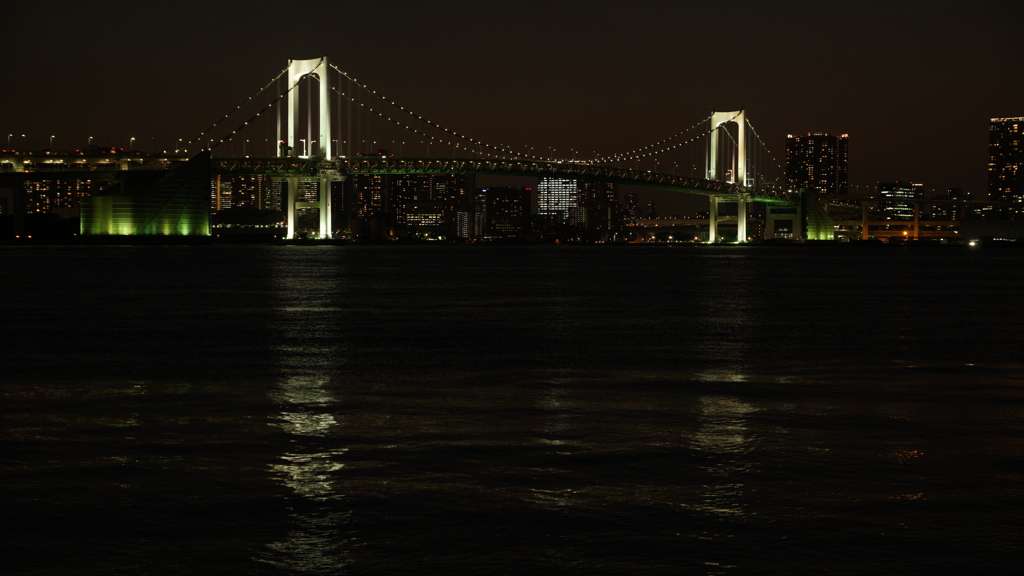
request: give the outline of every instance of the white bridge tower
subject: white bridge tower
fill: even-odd
[[[318,119],[319,123],[317,157],[324,160],[333,160],[330,122],[330,85],[329,64],[327,56],[305,60],[289,60],[285,99],[287,103],[287,137],[282,141],[280,111],[278,118],[278,156],[297,156],[300,151],[303,157],[313,157],[313,141],[304,142],[302,151],[298,149],[296,134],[299,124],[299,96],[298,83],[305,78],[319,80]],[[317,176],[286,176],[275,179],[286,184],[286,202],[285,207],[287,228],[286,239],[294,239],[298,208],[317,208],[319,212],[319,239],[329,239],[332,233],[331,182],[339,179],[335,170],[320,170]],[[298,201],[299,181],[317,181],[319,194],[316,201]],[[307,119],[312,119],[312,110],[307,110]]]
[[[719,180],[719,136],[723,125],[731,122],[737,124],[736,155],[731,167],[727,169],[731,182],[747,188],[753,182],[747,177],[746,121],[744,110],[724,112],[713,112],[711,119],[713,130],[710,135],[709,150],[707,161],[707,180]],[[728,196],[710,195],[709,218],[709,242],[713,243],[718,241],[719,203],[723,201],[729,202],[733,201],[737,202],[737,243],[745,243],[747,239],[747,204],[749,200],[749,194],[742,193]]]

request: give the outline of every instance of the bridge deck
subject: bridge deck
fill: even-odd
[[[577,162],[490,158],[399,158],[376,156],[338,157],[333,160],[293,157],[213,157],[211,169],[214,174],[243,174],[281,176],[297,175],[311,177],[326,173],[338,176],[372,174],[392,175],[407,174],[472,174],[541,177],[546,176],[605,182],[677,192],[737,198],[742,197],[759,202],[790,202],[798,196],[796,192],[771,188],[745,188],[732,183],[640,170]],[[159,170],[164,166],[142,165],[127,165],[128,170],[119,170],[106,158],[69,157],[67,163],[36,164],[37,169],[30,172],[6,172],[0,175],[20,180],[45,179],[82,179],[113,180],[122,172]],[[161,158],[165,166],[170,167],[166,158]],[[90,163],[92,159],[102,163]]]
[[[535,177],[547,176],[606,182],[687,193],[733,197],[745,195],[751,200],[766,202],[788,202],[796,197],[790,191],[761,188],[746,188],[730,183],[676,175],[575,162],[556,162],[514,159],[414,158],[369,157],[338,158],[332,161],[313,158],[214,158],[213,171],[218,173],[281,175],[312,175],[324,172],[332,172],[342,175],[382,174],[478,174]]]

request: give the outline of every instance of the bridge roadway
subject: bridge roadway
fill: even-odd
[[[397,158],[378,156],[356,156],[327,160],[315,158],[271,157],[213,158],[212,171],[216,174],[255,174],[275,176],[302,175],[314,176],[323,173],[343,175],[468,174],[538,177],[546,176],[605,182],[678,192],[726,197],[745,195],[751,200],[763,202],[788,202],[796,199],[796,192],[764,188],[745,188],[731,183],[645,171],[589,164],[581,162],[488,158]]]
[[[590,164],[583,162],[488,158],[401,158],[374,156],[337,157],[333,160],[311,157],[213,157],[211,169],[213,174],[238,174],[315,177],[325,173],[335,177],[370,174],[475,174],[538,177],[547,176],[606,182],[677,192],[732,198],[744,195],[750,200],[764,202],[787,202],[796,199],[796,192],[769,188],[746,188],[730,183],[656,172]],[[187,158],[173,155],[107,155],[101,156],[0,154],[0,169],[5,164],[14,170],[0,170],[0,178],[19,180],[57,180],[86,179],[111,181],[121,179],[119,175],[126,172],[164,171]]]

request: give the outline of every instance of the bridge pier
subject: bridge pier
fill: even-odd
[[[748,207],[749,195],[745,194],[741,194],[736,197],[724,198],[718,195],[709,195],[709,232],[708,243],[715,243],[719,240],[718,225],[720,220],[719,213],[719,204],[723,201],[737,201],[737,243],[746,243],[747,239]]]
[[[748,238],[747,233],[747,195],[741,194],[737,200],[737,243],[746,243]]]
[[[285,239],[296,239],[297,209],[302,208],[317,208],[319,212],[319,239],[331,239],[333,225],[331,195],[332,190],[331,182],[341,179],[335,171],[325,171],[317,176],[290,176],[274,179],[285,183],[285,210],[286,232]],[[299,201],[299,181],[317,182],[318,188],[317,200],[312,202]]]
[[[289,177],[284,180],[285,186],[285,197],[286,234],[285,239],[294,239],[297,213],[296,212],[296,202],[298,191],[298,177]]]
[[[718,197],[715,195],[709,195],[709,231],[708,242],[713,243],[717,242],[718,230]]]

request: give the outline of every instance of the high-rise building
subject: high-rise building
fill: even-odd
[[[809,133],[805,136],[787,135],[786,152],[786,174],[788,186],[793,189],[803,188],[823,194],[848,194],[848,134]]]
[[[917,183],[895,181],[897,182],[878,182],[877,187],[879,195],[883,200],[879,203],[883,219],[888,220],[914,220],[914,204],[910,200],[921,200],[923,196],[923,184]]]
[[[522,237],[526,232],[530,215],[531,192],[530,188],[520,188],[500,187],[479,190],[476,194],[474,206],[475,210],[475,237],[493,239]]]
[[[447,202],[436,194],[434,183],[435,176],[428,174],[411,174],[394,176],[390,182],[396,225],[411,230],[429,228],[439,228],[444,224]]]
[[[364,175],[350,175],[345,182],[345,207],[350,210],[356,219],[368,219],[372,217],[381,216],[389,211],[391,206],[391,199],[388,193],[390,176],[375,174],[366,174]]]
[[[258,175],[237,175],[226,179],[222,177],[214,177],[221,180],[221,209],[228,208],[242,208],[252,210],[280,210],[279,202],[274,204],[273,183],[269,177]],[[215,198],[212,209],[217,210]],[[226,182],[230,182],[230,186],[225,186]]]
[[[937,201],[929,206],[929,210],[928,219],[939,221],[947,220],[952,221],[961,219],[963,207],[967,199],[967,195],[964,189],[959,187],[955,187],[947,190],[946,194],[937,194],[932,196],[932,200]]]
[[[578,181],[574,179],[544,176],[539,178],[537,187],[538,217],[554,225],[578,224],[572,220],[580,219],[581,212],[577,209],[581,207]]]
[[[475,179],[474,175],[440,174],[412,174],[392,177],[390,185],[396,224],[411,231],[418,229],[450,229],[458,212],[467,212]]]
[[[66,218],[79,216],[79,202],[90,195],[91,180],[83,179],[74,180],[25,180],[26,201],[25,213],[31,213],[45,214],[54,213]]]
[[[624,223],[627,225],[635,225],[640,214],[639,196],[634,192],[629,192],[625,194],[623,216]]]
[[[989,200],[1008,202],[1012,203],[1011,214],[1024,214],[1024,151],[1024,116],[1013,118],[991,118],[990,123],[989,160]]]
[[[590,230],[596,230],[607,232],[621,227],[622,219],[618,203],[618,188],[616,184],[604,182],[579,182],[579,189],[581,202],[585,212],[585,227]]]

